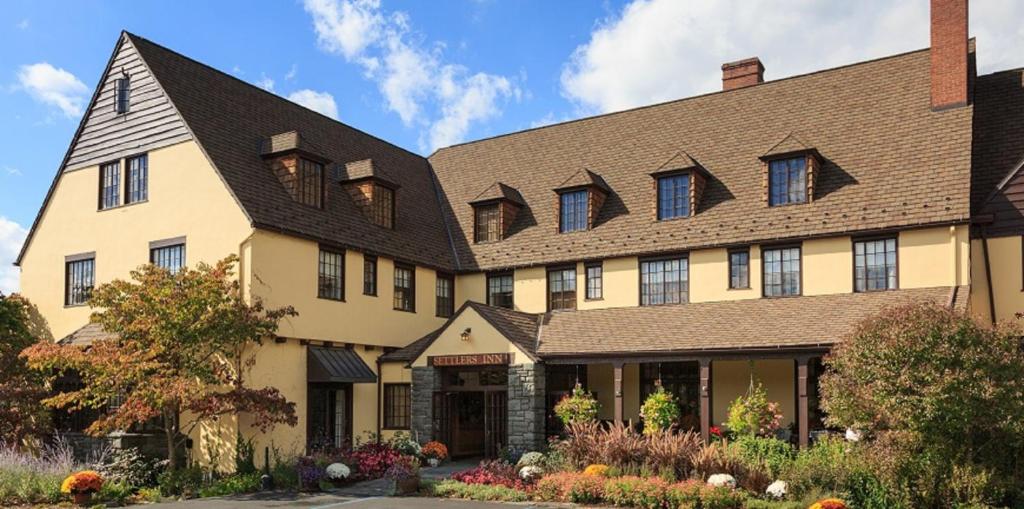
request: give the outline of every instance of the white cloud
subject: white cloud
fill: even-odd
[[[59,108],[66,117],[77,117],[82,114],[89,88],[71,73],[61,68],[56,68],[45,62],[20,66],[18,77],[20,87],[36,100],[42,103]]]
[[[272,92],[274,91],[275,81],[264,74],[261,74],[261,78],[256,81],[255,85],[267,91]]]
[[[23,174],[18,168],[7,166],[2,167],[3,173],[9,176],[22,176]]]
[[[828,3],[811,0],[797,0],[783,3],[776,0],[724,0],[716,2],[682,2],[674,0],[635,0],[613,17],[597,24],[587,43],[578,46],[562,70],[561,82],[563,94],[577,105],[581,113],[607,112],[721,89],[720,64],[756,55],[764,62],[768,80],[927,47],[929,43],[929,6],[927,0],[896,2],[885,0]],[[971,34],[978,37],[980,72],[1022,64],[1019,48],[1024,46],[1024,26],[1018,22],[1024,15],[1024,3],[1012,0],[994,0],[972,3]]]
[[[20,30],[26,30],[29,28],[30,24],[30,20],[26,18],[15,24],[17,25],[15,26]]]
[[[8,294],[18,291],[20,272],[18,268],[13,266],[28,232],[18,224],[0,215],[0,292]]]
[[[332,118],[338,119],[338,110],[334,98],[330,93],[311,90],[307,89],[302,89],[289,94],[288,99],[303,106]]]
[[[305,9],[312,15],[314,27],[321,48],[361,67],[366,77],[376,83],[387,109],[397,114],[406,126],[423,128],[419,139],[420,149],[428,151],[463,141],[473,124],[500,116],[504,101],[521,99],[522,94],[515,81],[504,76],[472,71],[463,66],[444,61],[444,43],[429,43],[412,30],[408,14],[401,12],[386,13],[378,0],[305,0]]]
[[[285,75],[285,80],[289,81],[293,80],[296,76],[297,74],[298,68],[297,64],[293,64],[290,69]]]

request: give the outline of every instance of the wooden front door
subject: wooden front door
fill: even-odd
[[[484,455],[489,458],[497,457],[501,451],[507,444],[507,418],[508,414],[507,403],[507,391],[492,391],[484,393]]]

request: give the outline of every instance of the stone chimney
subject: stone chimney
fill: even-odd
[[[764,67],[758,57],[753,57],[744,60],[728,63],[722,65],[722,73],[723,90],[730,90],[759,84],[763,82]]]
[[[936,110],[967,105],[968,99],[968,0],[931,0],[931,107]]]

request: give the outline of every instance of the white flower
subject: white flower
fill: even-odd
[[[517,466],[521,467],[528,466],[539,466],[543,464],[545,459],[544,455],[539,452],[528,452],[524,453],[517,463]]]
[[[736,481],[734,477],[728,474],[713,474],[708,479],[707,484],[714,487],[726,486],[734,489],[736,485]]]
[[[780,480],[776,480],[768,486],[766,490],[766,494],[773,498],[777,499],[781,499],[785,497],[787,493],[788,487],[787,482]]]
[[[340,480],[347,479],[351,472],[349,467],[341,463],[333,463],[326,467],[326,474],[329,479],[336,480]]]
[[[854,442],[859,442],[862,438],[862,433],[852,428],[848,428],[845,433],[845,437],[847,441]]]
[[[519,476],[524,480],[529,481],[540,477],[544,473],[542,468],[538,466],[534,465],[530,465],[522,467],[519,472]]]

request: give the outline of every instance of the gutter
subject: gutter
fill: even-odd
[[[379,445],[381,443],[382,423],[381,424],[382,416],[382,363],[379,355],[376,360],[377,372],[377,393],[376,416],[375,423],[376,421],[376,441]]]
[[[986,284],[989,308],[992,323],[993,325],[997,322],[996,313],[996,309],[994,299],[994,292],[992,284],[989,249],[988,246],[988,239],[985,226],[981,226],[979,229],[982,242],[982,248],[984,260]]]

